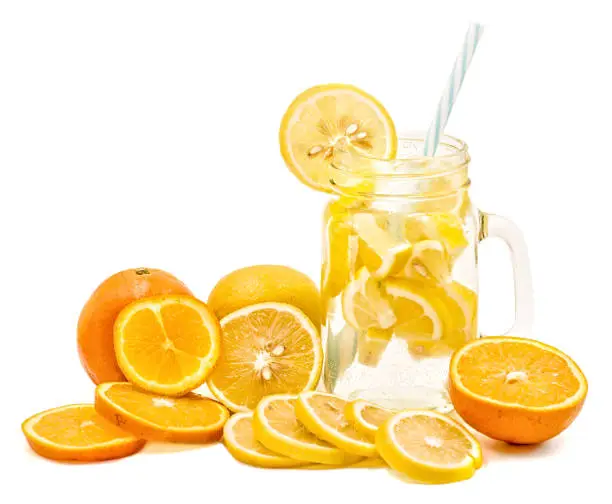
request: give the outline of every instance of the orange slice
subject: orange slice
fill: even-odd
[[[126,383],[107,383],[99,385],[96,389],[95,407],[99,414],[123,429],[141,438],[153,440],[182,443],[206,443],[221,439],[223,427],[229,416],[229,412],[224,406],[213,400],[191,393],[179,398],[159,396],[136,389],[133,385]]]
[[[370,438],[357,430],[354,426],[345,416],[346,401],[334,395],[318,392],[307,392],[299,395],[295,405],[295,412],[298,419],[307,429],[318,437],[343,450],[348,453],[365,457],[372,457],[376,455],[376,449]]]
[[[28,442],[34,451],[44,457],[54,460],[92,462],[120,458],[130,455],[140,450],[146,442],[119,428],[98,414],[95,410],[93,405],[83,404],[65,406],[45,411],[31,417],[22,424],[22,430]]]
[[[121,311],[115,323],[114,332],[114,346],[120,368],[129,381],[148,391],[171,396],[183,395],[201,385],[205,380],[219,356],[220,338],[220,328],[217,320],[205,303],[187,295],[164,295],[139,300],[129,305]]]
[[[381,457],[393,469],[421,482],[430,483],[448,483],[470,478],[482,464],[482,453],[478,441],[460,424],[446,416],[436,412],[414,410],[398,413],[390,418],[381,425],[376,435],[376,447]]]
[[[268,449],[292,458],[308,462],[333,465],[343,465],[355,463],[362,458],[348,454],[341,449],[319,438],[305,427],[297,418],[295,408],[297,396],[281,394],[266,397],[259,403],[255,411],[253,425],[256,439]]]
[[[241,412],[233,415],[225,425],[223,434],[224,444],[233,457],[242,462],[254,466],[270,468],[286,468],[302,466],[309,463],[278,454],[268,449],[255,439],[253,428],[253,412]]]
[[[308,317],[299,309],[285,303],[262,303],[243,308],[223,318],[221,322],[222,332],[222,350],[220,359],[208,380],[209,388],[215,396],[232,411],[246,411],[254,409],[263,397],[271,394],[286,393],[296,394],[316,387],[321,373],[323,354],[319,333]]]
[[[304,183],[318,190],[331,192],[330,176],[328,166],[337,148],[344,149],[351,148],[374,157],[393,158],[397,148],[397,138],[393,122],[387,111],[376,99],[354,86],[339,84],[327,84],[313,87],[298,95],[288,108],[282,120],[279,135],[281,154],[289,169]]]
[[[542,442],[557,435],[570,425],[579,413],[587,395],[587,380],[577,364],[568,356],[556,348],[533,340],[509,337],[485,337],[471,342],[457,351],[451,360],[450,373],[450,395],[456,411],[466,422],[477,430],[493,438],[513,443],[526,444]]]
[[[345,416],[355,427],[359,431],[373,439],[380,425],[395,413],[391,410],[387,409],[368,402],[364,400],[355,400],[347,404],[345,408]]]

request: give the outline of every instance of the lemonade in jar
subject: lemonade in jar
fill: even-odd
[[[478,218],[469,200],[467,171],[469,159],[466,146],[458,140],[445,138],[438,156],[433,160],[415,156],[422,149],[420,138],[399,138],[396,158],[392,160],[379,159],[350,151],[337,153],[331,164],[330,175],[332,186],[339,196],[327,205],[324,222],[324,253],[321,289],[327,319],[325,324],[327,357],[324,380],[327,389],[342,396],[366,399],[391,408],[422,407],[446,408],[448,401],[444,385],[452,352],[477,336],[477,306],[476,244],[478,237]]]
[[[466,143],[449,136],[442,136],[434,156],[424,156],[425,134],[398,136],[386,110],[371,96],[351,86],[331,85],[313,88],[300,95],[288,109],[281,126],[281,149],[287,165],[301,180],[316,189],[333,195],[324,212],[321,287],[324,316],[323,338],[326,352],[323,382],[328,391],[351,400],[360,398],[391,409],[426,408],[448,411],[452,408],[446,389],[450,358],[453,352],[478,336],[478,291],[477,244],[490,234],[505,239],[511,251],[515,274],[516,328],[531,324],[531,285],[525,245],[519,230],[509,220],[475,210],[470,201],[468,170],[470,159]]]

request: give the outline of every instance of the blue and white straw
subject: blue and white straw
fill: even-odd
[[[482,25],[475,23],[471,23],[466,34],[462,49],[458,55],[444,93],[440,99],[435,117],[429,128],[425,142],[424,153],[425,156],[434,156],[440,140],[440,137],[444,130],[467,71],[484,29]]]

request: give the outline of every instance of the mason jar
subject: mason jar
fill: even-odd
[[[323,384],[328,391],[351,400],[361,398],[389,408],[400,409],[417,407],[447,411],[452,409],[446,387],[450,356],[461,346],[478,337],[478,244],[491,235],[507,242],[512,257],[516,305],[515,323],[509,335],[524,336],[532,323],[532,290],[526,246],[518,228],[509,219],[477,210],[470,201],[468,169],[470,159],[465,142],[448,136],[442,138],[435,157],[423,157],[423,135],[399,137],[397,157],[392,160],[369,157],[353,150],[337,153],[330,164],[330,182],[335,194],[325,210],[321,288],[325,312],[323,333],[326,355]]]

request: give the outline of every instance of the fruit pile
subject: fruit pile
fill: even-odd
[[[146,442],[207,443],[223,439],[228,451],[241,462],[262,467],[390,467],[418,481],[434,483],[456,481],[470,477],[483,464],[480,445],[467,426],[443,414],[423,410],[393,411],[359,400],[351,402],[329,394],[314,391],[319,381],[323,355],[319,333],[320,299],[314,283],[303,274],[283,266],[259,266],[241,269],[221,279],[210,295],[208,305],[192,296],[184,285],[168,273],[150,269],[126,270],[104,281],[84,307],[79,323],[79,347],[82,363],[96,384],[95,404],[70,405],[39,413],[25,421],[22,428],[32,448],[41,455],[56,460],[94,461],[127,456],[140,450]],[[450,392],[455,408],[468,425],[491,437],[514,443],[535,443],[549,439],[565,429],[578,414],[586,396],[586,379],[573,361],[562,352],[538,342],[516,338],[483,338],[463,346],[453,357],[449,376]],[[191,391],[206,382],[214,399]]]
[[[319,332],[321,318],[319,293],[314,283],[301,273],[285,266],[255,266],[235,271],[220,280],[209,296],[208,304],[198,300],[182,282],[164,271],[144,268],[122,271],[105,280],[95,291],[82,310],[78,325],[78,347],[82,364],[95,385],[95,404],[72,405],[42,412],[24,421],[23,431],[33,450],[46,457],[59,460],[95,461],[125,456],[140,450],[147,440],[188,443],[205,443],[219,440],[231,411],[249,411],[266,395],[278,393],[297,393],[315,388],[320,376],[323,358]],[[215,400],[192,392],[206,382]]]
[[[328,207],[326,226],[328,236],[321,293],[306,275],[285,266],[254,266],[235,271],[219,280],[204,304],[181,281],[164,271],[144,268],[122,271],[104,281],[85,304],[78,322],[78,346],[81,363],[96,386],[94,404],[69,405],[35,414],[21,425],[31,448],[42,456],[55,460],[96,461],[122,457],[138,452],[147,442],[208,443],[223,439],[228,451],[241,462],[262,467],[390,467],[419,482],[442,483],[470,478],[482,463],[482,450],[471,428],[495,439],[513,443],[537,443],[552,438],[567,428],[579,413],[587,393],[587,381],[578,366],[562,351],[535,341],[511,337],[475,339],[476,293],[451,278],[452,263],[469,245],[461,224],[470,203],[461,193],[448,209],[424,209],[415,217],[395,219],[369,208],[367,212],[353,199],[341,198]],[[316,391],[324,362],[321,338],[322,306],[340,300],[345,321],[359,331],[359,360],[374,367],[391,336],[405,339],[412,353],[423,355],[453,354],[449,371],[449,392],[453,405],[465,424],[440,413],[423,410],[392,411],[360,400],[349,402],[337,396]],[[302,181],[320,190],[331,191],[328,164],[336,149],[349,144],[374,155],[393,156],[397,146],[394,126],[380,104],[357,88],[337,85],[312,88],[291,105],[281,127],[281,149],[288,166]],[[201,395],[193,391],[205,385]]]

